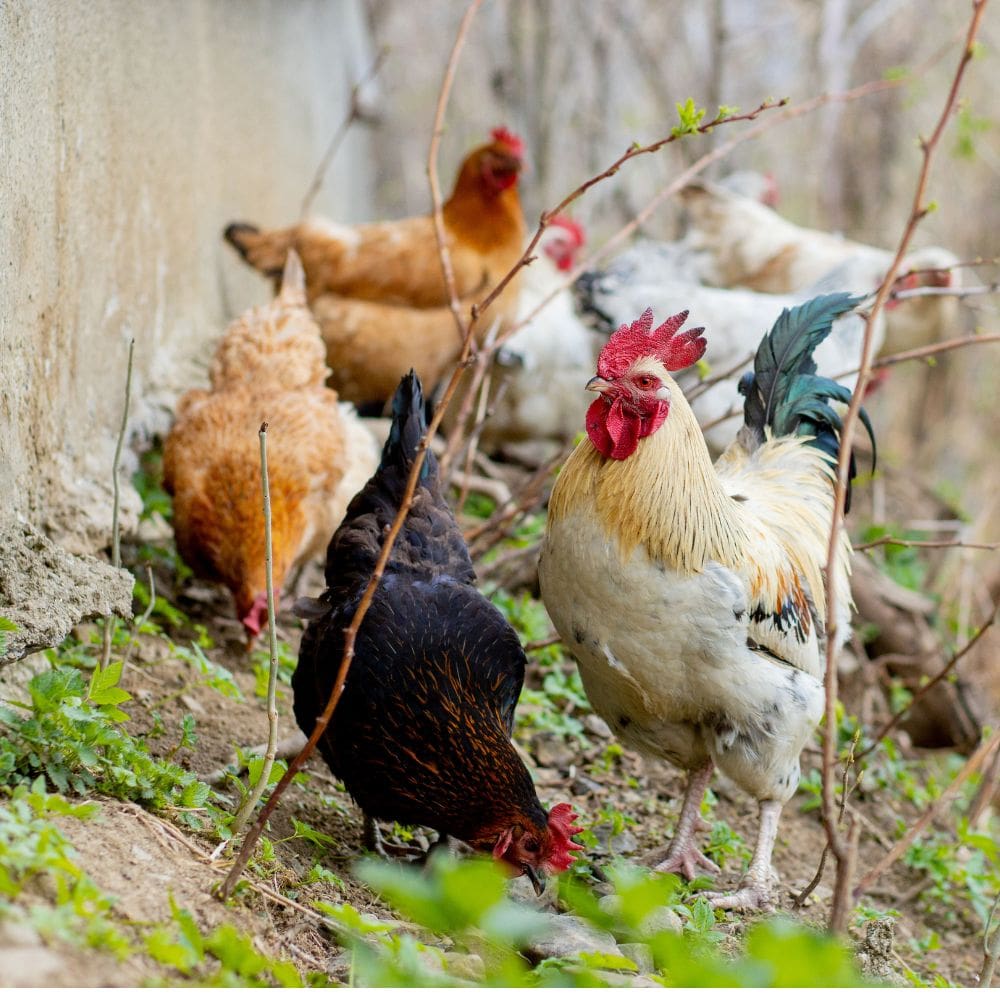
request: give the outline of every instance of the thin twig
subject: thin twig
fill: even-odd
[[[844,766],[840,807],[838,822],[842,822],[846,811],[850,792],[860,784],[860,775],[856,778],[853,787],[849,783],[851,767],[856,763],[855,752],[860,736],[860,731],[856,731]],[[830,849],[830,845],[828,841],[824,846],[816,873],[810,882],[793,901],[792,910],[798,910],[803,906],[806,900],[819,884],[822,878]],[[852,816],[852,822],[856,821],[856,817]]]
[[[120,540],[120,472],[119,468],[127,426],[129,412],[135,339],[131,338],[129,343],[124,404],[121,423],[115,449],[112,472],[113,496],[112,521],[112,563],[116,570],[121,567]],[[110,660],[113,630],[116,616],[109,612],[104,621],[101,663],[102,669],[107,669]]]
[[[988,915],[984,931],[984,961],[979,977],[978,988],[990,988],[993,976],[1000,957],[1000,920],[994,928],[994,921],[1000,908],[1000,895],[999,893]]]
[[[687,401],[691,403],[715,385],[729,378],[753,362],[756,353],[752,351],[728,368],[703,380],[689,392],[685,394]]]
[[[858,759],[862,759],[874,750],[885,736],[895,728],[898,724],[911,710],[918,703],[935,687],[944,680],[985,635],[995,623],[997,615],[1000,610],[1000,598],[998,598],[989,617],[967,643],[953,655],[939,671],[915,691],[909,703],[895,714],[889,721],[884,724],[872,739],[870,744],[858,755]]]
[[[1000,745],[1000,731],[998,731],[971,755],[951,783],[914,823],[909,825],[904,835],[882,859],[865,874],[853,891],[853,898],[858,899],[902,856],[914,841],[953,796],[980,766],[984,759],[996,748]]]
[[[856,544],[852,546],[854,552],[859,552],[878,547],[892,545],[910,548],[926,548],[930,549],[947,548],[955,548],[976,549],[992,551],[1000,549],[1000,542],[990,543],[976,543],[957,540],[914,540],[897,538],[889,535],[885,535],[875,540],[861,544]]]
[[[361,89],[375,78],[388,54],[388,47],[381,47],[372,65],[365,75],[354,84],[350,93],[348,113],[338,126],[318,166],[300,209],[300,218],[305,219],[316,196],[321,188],[330,165],[353,122],[363,119],[364,115],[359,99]]]
[[[430,441],[437,429],[458,386],[471,347],[472,331],[471,325],[465,334],[459,360],[427,430],[420,440],[396,515],[385,537],[371,577],[345,634],[344,651],[326,706],[318,718],[305,746],[279,780],[244,840],[239,853],[219,892],[223,899],[231,894],[245,867],[270,815],[279,802],[284,791],[312,753],[326,729],[339,701],[354,654],[357,635],[380,582],[395,542],[413,502],[416,487]],[[448,64],[438,103],[435,121],[442,121],[457,61],[472,18],[482,0],[473,0],[460,25]],[[436,179],[437,142],[432,140],[429,156],[428,175]],[[440,191],[431,194],[435,199],[435,216],[441,216]],[[440,244],[442,259],[447,257],[447,248]],[[454,298],[454,283],[452,278],[452,298]]]
[[[933,356],[977,344],[993,343],[1000,341],[1000,333],[991,334],[970,335],[952,339],[882,357],[870,366],[873,371],[882,370],[901,363]],[[859,372],[860,368],[853,368],[832,376],[836,381]]]
[[[872,305],[865,328],[857,383],[844,418],[836,474],[832,516],[826,556],[825,580],[827,637],[825,677],[825,723],[822,778],[822,814],[829,844],[837,863],[837,879],[828,927],[833,932],[841,932],[845,927],[848,914],[846,906],[839,904],[851,895],[843,887],[850,878],[851,858],[839,831],[834,792],[834,767],[836,762],[838,677],[836,668],[837,642],[836,579],[853,434],[857,424],[862,399],[871,375],[875,322],[885,304],[917,226],[929,210],[924,201],[933,155],[956,105],[959,88],[966,68],[973,56],[974,44],[987,0],[973,0],[973,11],[962,54],[943,108],[930,138],[922,141],[922,162],[914,194],[910,215],[892,261]]]
[[[961,287],[939,286],[921,286],[910,289],[901,289],[890,293],[888,301],[893,302],[902,302],[912,299],[934,297],[949,297],[959,299],[996,294],[1000,289],[1000,281],[985,285]]]
[[[267,423],[263,422],[259,428],[260,466],[265,543],[265,565],[270,657],[269,666],[267,696],[268,738],[260,775],[237,812],[232,827],[232,836],[236,837],[244,828],[266,789],[275,758],[278,741],[278,715],[276,705],[276,688],[278,673],[278,657],[273,579],[272,524],[266,443]]]

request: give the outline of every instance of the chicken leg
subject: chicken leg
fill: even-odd
[[[693,842],[694,836],[701,823],[700,806],[714,771],[714,763],[709,759],[699,768],[691,773],[674,835],[663,859],[655,865],[654,871],[681,873],[689,882],[695,878],[699,867],[711,873],[719,873],[719,867],[702,853]]]
[[[707,892],[701,894],[713,907],[728,910],[774,910],[771,891],[776,878],[770,863],[783,803],[775,800],[766,800],[759,803],[759,825],[757,841],[749,867],[737,891],[731,893]]]

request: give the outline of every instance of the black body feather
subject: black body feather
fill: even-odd
[[[428,452],[411,508],[356,641],[356,651],[339,705],[319,745],[326,762],[368,816],[424,825],[480,846],[516,822],[545,828],[547,820],[530,777],[510,739],[515,707],[523,682],[526,659],[517,636],[502,614],[476,590],[474,572],[462,535],[440,490],[434,456]],[[393,401],[393,422],[378,471],[351,503],[327,550],[326,590],[318,602],[309,602],[307,626],[293,683],[295,716],[303,732],[310,733],[328,698],[344,649],[344,634],[374,568],[378,552],[399,505],[425,424],[420,382],[412,372],[402,380]]]
[[[818,375],[813,353],[830,332],[835,319],[853,308],[862,300],[847,293],[834,293],[816,297],[798,306],[783,311],[761,343],[755,356],[754,371],[746,373],[740,380],[739,391],[746,399],[744,406],[744,430],[754,447],[765,441],[765,428],[770,427],[774,436],[796,435],[812,437],[810,444],[824,452],[834,465],[838,460],[842,421],[829,402],[850,403],[851,391],[829,378]],[[874,432],[867,414],[862,407],[859,416],[872,442],[874,470],[875,456]],[[850,509],[850,481],[857,474],[853,453],[850,462],[846,509]]]

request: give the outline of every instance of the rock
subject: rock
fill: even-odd
[[[20,948],[0,948],[0,987],[9,988],[35,987],[44,984],[64,970],[67,961],[53,951],[41,946]]]
[[[544,767],[538,767],[534,769],[535,786],[563,786],[565,782],[562,772],[558,768]]]
[[[549,929],[538,935],[523,949],[524,955],[536,963],[548,958],[570,958],[584,952],[591,952],[621,956],[622,954],[614,938],[610,933],[596,929],[578,917],[567,915],[553,917]]]
[[[603,786],[591,779],[583,775],[578,774],[574,779],[571,786],[571,791],[574,796],[583,796],[594,793],[601,793],[604,791]]]
[[[865,927],[865,941],[856,949],[856,957],[862,974],[865,978],[884,982],[891,985],[904,986],[908,984],[904,977],[897,972],[892,963],[892,955],[894,940],[894,921],[890,918],[881,918],[868,921]]]
[[[611,739],[612,733],[607,723],[596,714],[589,714],[584,718],[583,723],[585,730],[595,736],[602,739]]]
[[[509,881],[507,886],[508,898],[520,904],[538,910],[554,910],[558,901],[558,881],[554,878],[547,879],[545,886],[541,895],[536,895],[530,881],[527,877],[522,876]]]
[[[480,955],[473,953],[446,952],[444,957],[447,969],[450,974],[459,978],[476,981],[481,980],[485,974],[485,963]]]
[[[576,760],[576,752],[569,747],[561,737],[543,733],[536,736],[533,742],[533,755],[538,764],[543,767],[551,767],[566,768]]]
[[[655,908],[642,920],[637,930],[642,937],[651,937],[663,931],[682,933],[683,929],[683,924],[679,915],[668,907]],[[601,898],[598,903],[600,909],[604,912],[617,919],[621,910],[621,897],[612,894]]]
[[[620,944],[619,947],[624,956],[635,962],[639,974],[648,974],[654,972],[654,964],[652,951],[649,946],[643,943],[634,942]]]
[[[131,574],[92,557],[74,555],[54,543],[26,522],[14,521],[0,527],[0,616],[15,622],[16,631],[0,633],[0,665],[19,659],[31,652],[55,646],[81,621],[111,613],[131,619],[133,579]]]
[[[610,853],[628,855],[634,854],[638,850],[639,844],[634,834],[626,828],[617,834],[613,834],[613,827],[609,824],[601,824],[592,828],[592,832],[596,837],[602,848]]]

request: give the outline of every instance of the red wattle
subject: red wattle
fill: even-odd
[[[630,457],[636,449],[639,440],[655,432],[665,421],[669,408],[669,402],[657,400],[656,408],[650,413],[643,415],[625,407],[620,397],[611,402],[603,395],[593,402],[588,409],[586,420],[586,429],[591,442],[604,457],[620,461]]]

